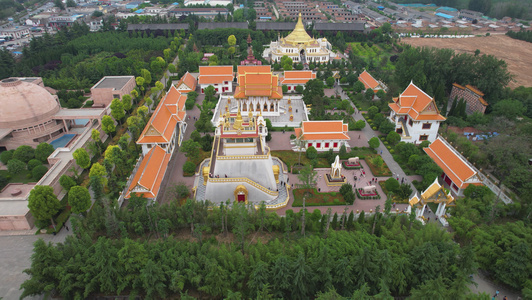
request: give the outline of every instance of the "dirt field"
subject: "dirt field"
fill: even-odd
[[[478,37],[458,39],[420,38],[406,38],[401,41],[414,46],[431,46],[439,48],[450,48],[460,52],[474,53],[476,49],[480,50],[482,54],[490,54],[507,62],[509,72],[515,76],[513,81],[508,85],[512,88],[520,86],[532,86],[532,43],[527,42],[514,39],[501,34],[484,37]]]

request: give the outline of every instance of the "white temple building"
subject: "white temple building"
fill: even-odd
[[[287,36],[283,38],[279,37],[277,41],[272,41],[268,50],[270,51],[265,51],[266,56],[270,56],[272,62],[279,62],[284,55],[290,57],[294,63],[301,63],[305,64],[313,62],[328,62],[336,55],[330,50],[332,49],[331,45],[326,38],[322,38],[316,39],[311,37],[305,30],[300,13],[294,30]]]
[[[401,141],[417,144],[425,141],[434,142],[438,135],[438,130],[441,122],[447,119],[440,114],[434,99],[411,82],[407,88],[397,98],[393,98],[393,103],[388,104],[391,109],[389,120],[395,125],[396,131],[401,137]]]
[[[243,202],[258,205],[264,201],[268,208],[277,208],[285,206],[288,200],[288,189],[281,183],[286,182],[286,173],[281,162],[277,159],[272,157],[269,148],[266,144],[265,138],[267,134],[266,122],[262,116],[255,116],[250,112],[244,117],[239,110],[236,114],[227,112],[218,118],[211,158],[202,165],[195,184],[195,194],[197,200],[208,200],[216,204],[227,201],[234,202]]]

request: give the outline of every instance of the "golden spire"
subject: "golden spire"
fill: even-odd
[[[303,25],[301,13],[300,11],[298,18],[298,20],[294,29],[289,35],[284,38],[284,42],[294,44],[309,43],[313,41],[313,40],[308,34],[305,29],[305,26]]]
[[[243,129],[242,122],[243,124],[243,121],[240,108],[239,106],[236,119],[233,125],[233,128],[237,130],[242,129]]]

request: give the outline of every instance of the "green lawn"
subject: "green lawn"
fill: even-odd
[[[299,153],[291,150],[277,150],[275,151],[271,151],[271,155],[280,159],[285,163],[286,163],[288,168],[295,165],[299,163]],[[330,166],[325,158],[317,158],[318,164],[314,168],[326,168]],[[301,164],[306,165],[310,164],[310,160],[306,156],[305,152],[301,152]]]
[[[372,158],[378,156],[377,154],[374,154],[366,156],[365,160],[372,172],[373,176],[381,177],[382,176],[391,176],[392,174],[384,161],[383,165],[379,168],[377,168],[372,162]]]
[[[9,183],[25,183],[36,182],[33,178],[30,171],[25,170],[20,173],[21,174],[12,175],[6,170],[0,170],[0,174],[4,175],[7,179],[11,176],[13,176],[9,179]]]
[[[343,197],[340,193],[333,192],[327,193],[318,193],[316,189],[309,190],[305,189],[295,189],[292,191],[294,196],[294,201],[292,205],[294,207],[303,207],[303,197],[306,192],[310,192],[310,195],[307,195],[306,200],[306,206],[317,206],[340,205],[345,205],[345,201]]]

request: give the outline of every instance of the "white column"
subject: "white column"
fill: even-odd
[[[439,208],[437,213],[436,214],[437,217],[440,217],[445,214],[446,207],[446,203],[442,203],[444,202],[440,203],[441,208]]]

